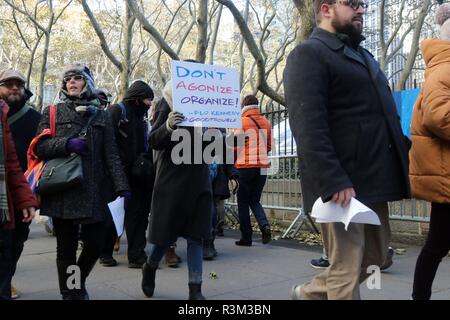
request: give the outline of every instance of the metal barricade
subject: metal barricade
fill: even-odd
[[[282,238],[295,237],[305,222],[309,222],[311,229],[318,232],[316,227],[309,214],[305,213],[303,209],[298,160],[296,153],[296,145],[289,127],[287,108],[272,102],[267,104],[263,113],[272,125],[272,133],[275,138],[272,146],[274,155],[269,157],[272,165],[268,173],[267,181],[261,199],[262,208],[269,209],[280,210],[286,212],[294,212],[297,214],[283,234]],[[389,203],[390,219],[395,220],[419,222],[429,222],[430,203],[413,199],[410,199]],[[236,196],[232,196],[225,204],[227,217],[232,223],[238,223],[237,204]]]

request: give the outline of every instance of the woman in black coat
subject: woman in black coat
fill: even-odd
[[[41,214],[52,217],[57,240],[57,263],[59,283],[62,298],[66,300],[85,300],[89,299],[85,286],[85,281],[100,255],[104,238],[105,224],[109,212],[103,186],[106,179],[106,170],[109,170],[117,195],[129,197],[129,189],[126,177],[123,171],[116,144],[111,120],[109,114],[103,110],[99,109],[99,102],[94,93],[94,82],[89,69],[81,65],[74,65],[64,72],[60,96],[61,102],[56,105],[56,136],[42,139],[36,145],[35,152],[40,159],[47,160],[64,157],[74,153],[81,155],[84,181],[82,185],[50,195],[42,195]],[[45,108],[38,129],[38,133],[50,127],[50,115],[49,108]],[[67,279],[74,274],[73,265],[78,265],[80,277],[78,284],[75,288],[68,288]],[[77,262],[76,255],[78,244],[78,233],[81,224],[83,248]],[[90,124],[84,137],[79,136],[80,132],[87,126],[89,120]]]
[[[202,161],[200,164],[193,164],[193,151],[189,157],[190,163],[175,164],[172,158],[172,151],[177,142],[171,140],[172,133],[184,131],[193,142],[194,130],[198,130],[191,127],[184,127],[179,129],[175,126],[183,120],[183,115],[172,111],[171,86],[169,81],[164,91],[164,98],[158,107],[160,111],[150,134],[150,143],[156,152],[154,158],[156,173],[149,224],[149,235],[148,240],[155,245],[153,250],[143,268],[142,290],[147,297],[153,296],[155,284],[155,274],[159,263],[168,248],[180,236],[186,238],[188,243],[187,250],[187,255],[189,274],[189,299],[204,299],[201,293],[202,273],[202,242],[208,235],[210,223],[210,215],[212,208],[212,197],[211,184],[208,165]]]

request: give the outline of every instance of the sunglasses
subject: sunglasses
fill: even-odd
[[[368,4],[366,2],[358,0],[337,0],[336,3],[339,3],[349,7],[356,11],[357,10],[361,7],[364,9],[366,9],[368,8]]]
[[[65,76],[63,79],[64,82],[66,83],[72,80],[73,79],[77,81],[84,80],[85,80],[85,77],[82,75],[74,75],[70,76]]]

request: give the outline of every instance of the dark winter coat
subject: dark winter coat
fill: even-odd
[[[5,159],[6,185],[8,198],[8,205],[11,218],[9,223],[0,226],[0,229],[13,229],[15,220],[14,215],[26,208],[34,207],[37,208],[38,204],[24,176],[23,171],[20,167],[16,152],[14,143],[10,129],[7,123],[7,113],[9,108],[3,100],[0,100],[0,107],[3,111],[0,121],[2,121],[3,133],[3,144],[4,148],[3,152]]]
[[[14,141],[18,158],[23,171],[25,172],[27,169],[27,151],[32,139],[36,136],[38,126],[41,118],[41,114],[35,110],[30,107],[26,113],[12,124],[10,126]],[[26,102],[33,94],[27,90],[26,93],[26,99],[24,99],[23,103],[16,107],[11,105],[8,114],[8,119],[14,115],[25,106]]]
[[[116,192],[129,190],[126,177],[122,167],[115,140],[112,122],[109,113],[100,109],[87,132],[86,138],[88,143],[89,152],[86,156],[82,156],[83,164],[83,172],[85,180],[83,185],[55,195],[42,197],[41,214],[57,218],[70,219],[76,219],[81,223],[91,223],[105,220],[109,213],[106,196],[103,191],[105,183],[108,183],[105,177],[106,170],[110,171]],[[36,153],[39,158],[46,160],[67,156],[66,144],[69,138],[76,137],[88,120],[89,116],[82,116],[74,110],[74,103],[59,103],[56,109],[56,137],[43,139],[36,145]],[[42,119],[38,128],[38,133],[49,127],[49,108],[45,108]]]
[[[144,154],[147,159],[149,159],[149,163],[153,163],[151,149],[144,151],[144,140],[146,136],[144,122],[144,116],[139,116],[134,112],[134,108],[129,101],[124,101],[123,103],[125,107],[127,121],[122,121],[122,112],[120,107],[118,104],[112,105],[107,109],[111,116],[117,144],[119,150],[119,154],[129,182],[131,186],[143,187],[142,182],[131,175],[131,167],[139,155]],[[151,180],[145,183],[145,187],[151,188],[153,184],[154,176]]]
[[[230,164],[219,164],[216,178],[213,181],[213,197],[217,197],[221,200],[224,200],[230,198],[230,193],[228,183],[230,179],[238,179],[239,173],[235,166]]]
[[[309,39],[294,49],[289,55],[284,73],[285,96],[289,114],[289,120],[297,145],[306,200],[310,203],[321,196],[324,201],[329,201],[333,194],[346,188],[353,187],[356,193],[356,198],[366,204],[403,199],[409,197],[410,191],[408,176],[408,146],[402,131],[394,100],[385,76],[371,54],[359,46],[355,49],[345,40],[320,28],[316,28]]]
[[[177,144],[171,140],[172,133],[166,126],[166,122],[170,109],[167,103],[163,98],[157,108],[158,114],[150,135],[150,143],[156,154],[154,158],[156,173],[149,224],[149,242],[159,245],[166,245],[174,241],[180,236],[188,238],[202,239],[208,236],[212,206],[211,184],[209,174],[208,164],[173,164],[171,157],[172,148]],[[192,137],[193,128],[186,127]]]

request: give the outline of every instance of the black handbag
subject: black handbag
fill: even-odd
[[[81,155],[73,154],[65,157],[48,160],[45,165],[45,168],[41,176],[36,185],[36,193],[42,196],[52,195],[82,185],[84,180],[82,161]],[[89,126],[96,115],[96,111],[89,119],[87,123],[80,131],[78,136],[85,137]]]
[[[81,155],[73,154],[63,158],[57,158],[47,161],[45,169],[36,185],[36,191],[38,195],[45,196],[61,192],[72,188],[81,185],[84,180]]]

